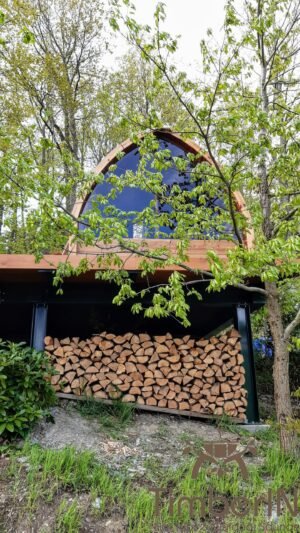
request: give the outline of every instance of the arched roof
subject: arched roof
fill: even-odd
[[[191,139],[184,139],[178,134],[167,128],[154,130],[153,133],[160,139],[171,142],[182,149],[195,155],[199,154],[199,163],[204,162],[213,165],[212,161],[209,154],[205,154],[199,145]],[[96,174],[104,173],[108,170],[110,166],[118,161],[118,155],[121,151],[127,154],[135,148],[136,148],[136,144],[130,139],[128,139],[118,145],[107,154],[95,168],[93,172]],[[72,216],[77,219],[82,213],[87,202],[96,184],[97,183],[91,183],[91,190],[83,197],[77,199],[72,211]],[[233,196],[237,211],[243,214],[247,220],[250,220],[250,215],[246,207],[245,201],[242,195],[239,191],[234,191]],[[243,235],[244,244],[248,248],[252,247],[254,236],[252,230]]]

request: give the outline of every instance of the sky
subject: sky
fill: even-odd
[[[199,44],[202,38],[205,38],[207,29],[211,28],[218,39],[223,24],[224,16],[224,10],[225,0],[165,0],[167,16],[165,27],[172,35],[176,35],[180,34],[182,37],[180,41],[178,56],[178,61],[188,69],[196,62],[199,55]],[[151,24],[153,18],[153,14],[156,4],[156,0],[135,0],[137,19],[140,22]]]

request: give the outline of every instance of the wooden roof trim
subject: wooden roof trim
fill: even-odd
[[[203,153],[201,148],[196,142],[191,139],[184,139],[177,133],[173,132],[167,128],[163,128],[152,131],[154,134],[161,138],[164,138],[183,148],[195,154],[201,153],[201,157],[199,162],[206,162],[211,165],[214,165],[208,153]],[[117,155],[121,152],[125,152],[126,154],[136,147],[136,144],[132,140],[128,138],[110,151],[95,168],[93,172],[95,174],[105,173],[110,165],[114,164],[117,160]],[[247,209],[245,201],[242,195],[239,191],[234,191],[233,195],[236,207],[245,217],[249,222],[251,219],[250,213]],[[72,216],[78,218],[83,210],[84,206],[96,184],[94,181],[91,185],[91,191],[76,201],[72,211]],[[244,244],[249,249],[253,247],[254,239],[254,232],[252,228],[248,232],[243,235]],[[66,249],[75,251],[78,248],[71,245],[69,240]],[[143,134],[139,136],[142,138]]]
[[[80,249],[79,253],[74,252],[70,254],[47,254],[38,262],[36,262],[34,255],[24,254],[0,254],[0,271],[18,270],[27,271],[55,271],[60,263],[69,263],[73,266],[77,267],[82,259],[86,259],[90,265],[90,270],[96,271],[101,269],[98,264],[96,256],[100,255],[98,248],[88,247]],[[231,241],[223,240],[217,240],[209,241],[202,240],[200,241],[191,241],[189,249],[190,259],[188,265],[195,269],[209,270],[210,266],[207,257],[207,251],[212,249],[216,251],[222,260],[226,262],[227,252],[235,246]],[[126,265],[126,270],[131,271],[139,271],[140,257],[128,251],[119,250],[118,254],[122,259]],[[147,243],[150,252],[161,247],[162,243],[160,239],[150,239]],[[160,266],[156,271],[160,272],[177,270],[184,271],[184,267],[175,265]],[[176,240],[169,240],[163,243],[169,247],[171,251],[175,251],[176,245]],[[136,239],[128,239],[131,241],[143,243],[143,240]],[[105,255],[105,249],[102,249],[102,255]],[[119,266],[114,266],[113,269],[118,270]],[[110,244],[107,249],[110,250]]]

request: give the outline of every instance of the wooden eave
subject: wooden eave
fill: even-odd
[[[100,251],[92,247],[81,248],[80,253],[60,254],[52,254],[46,255],[37,263],[33,255],[21,254],[0,254],[0,279],[3,279],[4,273],[13,271],[20,273],[21,271],[26,272],[55,271],[60,263],[69,263],[76,268],[82,259],[87,259],[91,266],[90,270],[94,272],[100,269],[97,261],[97,257],[102,254],[105,258],[105,250]],[[205,270],[209,270],[209,263],[207,257],[207,252],[212,249],[219,255],[220,259],[226,261],[227,252],[235,247],[235,244],[226,240],[202,240],[191,241],[188,254],[189,258],[188,266],[193,269]],[[122,260],[124,267],[130,272],[135,272],[140,270],[139,264],[142,258],[134,253],[119,251],[118,255]],[[171,251],[175,252],[176,245],[176,241],[170,240],[151,239],[147,240],[148,248],[154,252],[156,248],[166,247]],[[157,269],[158,274],[174,270],[185,271],[184,266],[172,265],[165,267],[161,267]],[[132,239],[136,244],[138,239]]]

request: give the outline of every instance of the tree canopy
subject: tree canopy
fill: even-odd
[[[159,317],[173,315],[185,325],[189,325],[189,308],[186,298],[192,292],[198,299],[197,283],[209,278],[208,291],[220,291],[230,285],[263,294],[266,299],[267,317],[275,348],[274,378],[277,419],[291,417],[291,409],[288,378],[288,358],[289,344],[300,322],[299,297],[299,172],[300,154],[299,31],[300,9],[298,0],[246,0],[240,9],[233,0],[226,1],[223,40],[219,44],[208,31],[207,39],[201,41],[200,75],[190,76],[181,70],[174,59],[179,41],[163,29],[166,15],[163,3],[157,3],[153,27],[139,24],[135,18],[134,5],[127,0],[110,0],[110,27],[124,36],[134,52],[122,58],[120,66],[111,72],[101,66],[101,54],[108,37],[101,21],[103,5],[96,2],[75,1],[69,2],[33,0],[29,3],[6,1],[3,7],[0,60],[3,67],[1,99],[2,116],[0,148],[3,156],[0,177],[3,192],[0,207],[1,251],[28,250],[40,257],[49,250],[63,248],[68,241],[70,255],[75,244],[94,246],[97,250],[98,278],[115,283],[119,288],[114,300],[116,305],[133,298],[132,312]],[[139,148],[140,158],[136,171],[128,170],[117,176],[115,163],[106,174],[90,175],[91,165],[128,134]],[[188,248],[191,238],[206,239],[208,235],[220,236],[236,244],[229,250],[225,262],[213,251],[208,252],[210,272],[189,268]],[[139,269],[145,278],[161,267],[181,264],[182,274],[174,271],[164,285],[150,286],[138,294],[120,254],[124,250],[140,257]],[[202,147],[208,163],[196,164],[200,156],[177,157],[160,145],[154,131],[167,125],[186,138],[192,138]],[[129,212],[115,207],[112,201],[125,190],[134,187],[153,193],[154,197],[144,208]],[[149,235],[159,238],[167,236],[177,242],[172,250],[164,243],[153,253],[145,238],[138,242],[128,239],[128,217],[137,224],[146,226]],[[72,210],[76,197],[85,196],[93,184],[109,183],[109,194],[100,194],[83,214],[75,216]],[[69,262],[57,270],[56,283],[60,284],[64,277],[88,270],[91,266],[85,256],[76,269]],[[164,184],[163,175],[170,167],[189,177],[190,187]],[[286,287],[293,291],[289,323],[283,321],[283,294]],[[234,200],[234,191],[243,192],[250,217],[241,213]],[[255,236],[251,247],[245,245],[245,234]],[[145,307],[143,296],[152,294],[151,305]],[[193,274],[194,285],[187,283],[186,273]],[[217,209],[211,202],[216,197],[222,201]],[[11,246],[17,235],[20,244]],[[26,43],[19,42],[20,30]],[[125,157],[121,150],[117,158]]]

